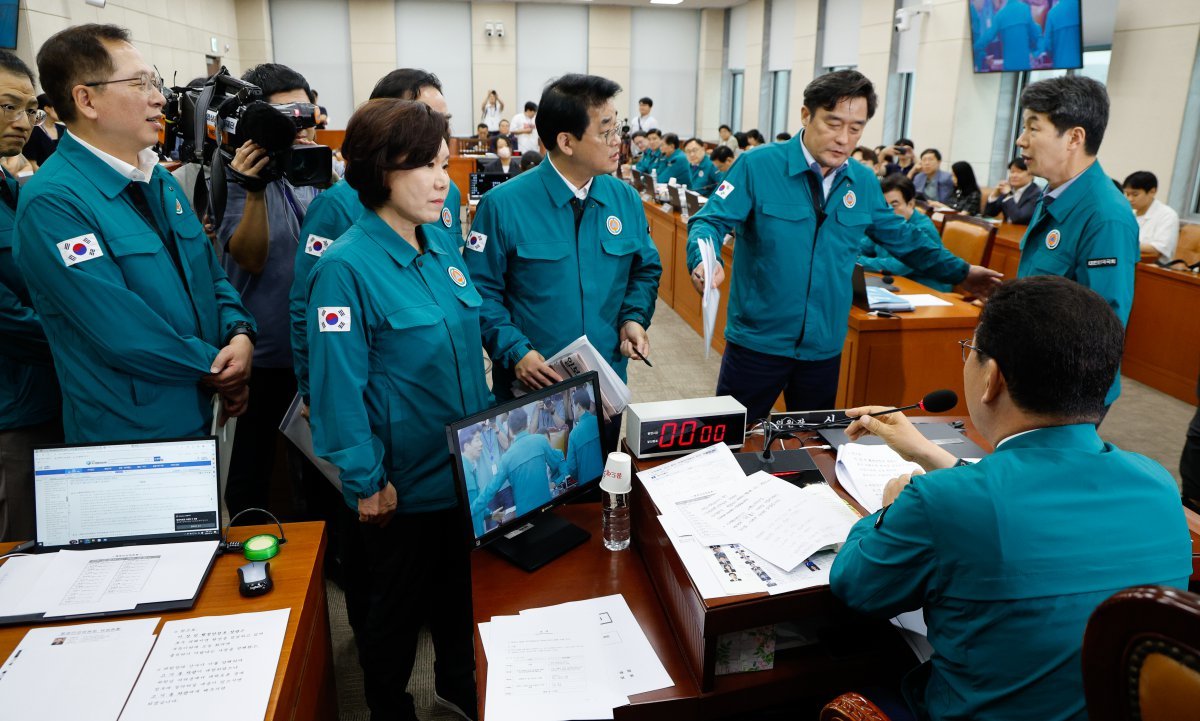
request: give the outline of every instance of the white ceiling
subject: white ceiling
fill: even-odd
[[[742,4],[749,0],[686,0],[676,5],[665,5],[651,4],[649,0],[503,0],[508,2],[537,3],[563,5],[612,5],[636,7],[672,8],[686,10],[691,10],[707,8],[727,8]]]

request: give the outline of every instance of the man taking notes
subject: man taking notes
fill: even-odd
[[[903,415],[861,416],[883,408],[853,408],[849,438],[877,434],[904,458],[919,463],[928,473],[890,480],[883,494],[884,509],[857,522],[830,570],[832,592],[853,609],[884,618],[923,607],[934,656],[904,680],[904,695],[918,717],[936,719],[1086,719],[1080,653],[1085,625],[1094,608],[1118,590],[1145,583],[1186,588],[1192,568],[1190,536],[1173,477],[1155,462],[1102,441],[1095,427],[1122,354],[1124,328],[1097,293],[1064,278],[1043,275],[1002,285],[983,308],[974,338],[963,342],[965,399],[974,425],[997,451],[971,466],[924,438]]]

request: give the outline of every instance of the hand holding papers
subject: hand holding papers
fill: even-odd
[[[585,336],[581,336],[550,358],[546,359],[546,364],[552,368],[564,379],[594,370],[599,374],[601,397],[605,418],[610,418],[623,410],[631,400],[631,392],[627,386]],[[514,381],[512,387],[513,394],[518,397],[529,391],[520,381]]]
[[[713,287],[711,281],[717,261],[715,244],[711,238],[700,238],[698,242],[705,281],[702,302],[702,314],[704,334],[705,358],[709,358],[712,347],[712,339],[720,297],[720,289]]]
[[[906,461],[887,445],[867,445],[856,443],[846,443],[839,447],[837,456],[836,475],[841,486],[870,513],[878,511],[883,507],[883,491],[888,481],[900,475],[923,472],[920,465]]]

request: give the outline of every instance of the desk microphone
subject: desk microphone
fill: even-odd
[[[894,408],[873,413],[867,415],[875,417],[891,413],[904,411],[918,408],[929,413],[940,413],[948,411],[954,407],[958,401],[957,395],[953,390],[943,389],[933,391],[925,395],[919,403],[907,406]]]

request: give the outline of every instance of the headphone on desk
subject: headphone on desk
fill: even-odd
[[[247,561],[266,561],[278,555],[281,546],[287,542],[281,523],[272,513],[260,508],[247,508],[234,515],[226,526],[221,535],[219,549],[224,553],[241,551]],[[228,541],[228,533],[230,528],[237,519],[252,510],[269,516],[275,523],[279,531],[279,537],[269,534],[257,534],[242,542]]]

